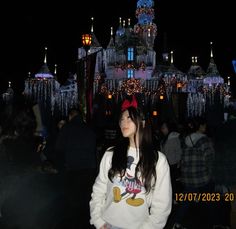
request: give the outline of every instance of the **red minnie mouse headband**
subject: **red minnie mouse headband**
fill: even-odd
[[[121,109],[122,112],[129,108],[130,107],[138,108],[136,107],[138,107],[138,103],[134,95],[132,97],[132,101],[131,102],[127,99],[126,98],[122,104]]]

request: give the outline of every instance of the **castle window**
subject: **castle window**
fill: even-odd
[[[127,54],[128,60],[129,61],[134,61],[134,48],[133,47],[129,47],[128,50],[128,54],[127,52],[128,56]]]
[[[133,78],[134,76],[134,69],[127,69],[127,74],[128,78]]]

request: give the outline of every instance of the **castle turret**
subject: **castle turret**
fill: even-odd
[[[101,45],[98,40],[94,32],[94,27],[93,22],[94,24],[94,19],[92,16],[91,21],[91,34],[92,36],[91,47],[89,48],[94,49],[98,49],[96,48],[101,49]]]
[[[38,73],[35,74],[35,78],[45,78],[43,79],[50,78],[48,79],[53,78],[54,78],[53,74],[50,71],[47,64],[47,47],[45,47],[45,53],[44,62]]]
[[[211,49],[210,52],[210,61],[207,70],[206,74],[203,81],[204,83],[205,84],[211,86],[214,84],[216,85],[225,83],[224,82],[224,80],[220,75],[217,66],[214,61],[213,53],[212,42],[210,42]]]
[[[124,35],[125,31],[125,30],[122,26],[122,19],[120,16],[119,20],[119,24],[118,28],[116,32],[116,41],[118,41],[121,36]]]
[[[196,56],[192,56],[192,64],[189,69],[188,72],[188,76],[189,74],[190,79],[199,80],[199,79],[203,79],[203,78],[205,74],[204,70],[202,68],[198,63],[198,57]]]
[[[116,56],[115,49],[115,44],[113,34],[113,27],[111,27],[111,35],[110,40],[105,53],[106,53],[105,55],[106,61],[104,62],[106,63],[105,66],[106,64],[105,68],[106,67],[110,65],[114,65],[115,63]]]
[[[138,0],[137,5],[136,13],[136,17],[138,20],[137,24],[134,26],[134,30],[139,36],[146,44],[148,48],[149,49],[153,49],[154,43],[156,36],[157,32],[157,28],[155,23],[153,23],[154,15],[154,1],[152,0]]]

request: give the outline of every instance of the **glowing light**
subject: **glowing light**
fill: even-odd
[[[46,65],[47,61],[47,47],[45,47],[45,55],[44,62]]]
[[[129,17],[128,22],[128,26],[130,26],[130,21],[131,21]]]
[[[179,82],[178,84],[177,82],[177,88],[181,88],[182,86],[183,85]]]
[[[230,86],[230,76],[229,77],[228,75],[227,80],[228,78],[227,85]]]
[[[54,72],[55,76],[57,73],[57,64],[55,64],[54,67],[55,67]]]
[[[154,111],[153,112],[153,116],[158,116],[158,112],[156,110]]]
[[[91,18],[91,22],[92,20],[91,25],[91,33],[93,33],[93,22],[94,18],[92,16]]]
[[[132,78],[127,80],[126,80],[122,82],[122,87],[121,85],[122,90],[126,92],[127,95],[131,95],[136,93],[140,93],[142,92],[142,88],[141,83],[139,79]]]
[[[213,42],[210,42],[211,49],[210,56],[212,59],[213,57],[213,53],[212,46]]]
[[[83,34],[82,37],[82,42],[83,46],[87,47],[91,45],[92,39],[92,38],[91,34]]]
[[[173,64],[173,51],[171,51],[171,64]]]

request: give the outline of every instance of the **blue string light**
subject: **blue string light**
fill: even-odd
[[[153,0],[140,0],[137,2],[136,17],[138,18],[138,22],[140,25],[144,25],[151,24],[154,18],[154,10],[153,8],[154,4]]]

